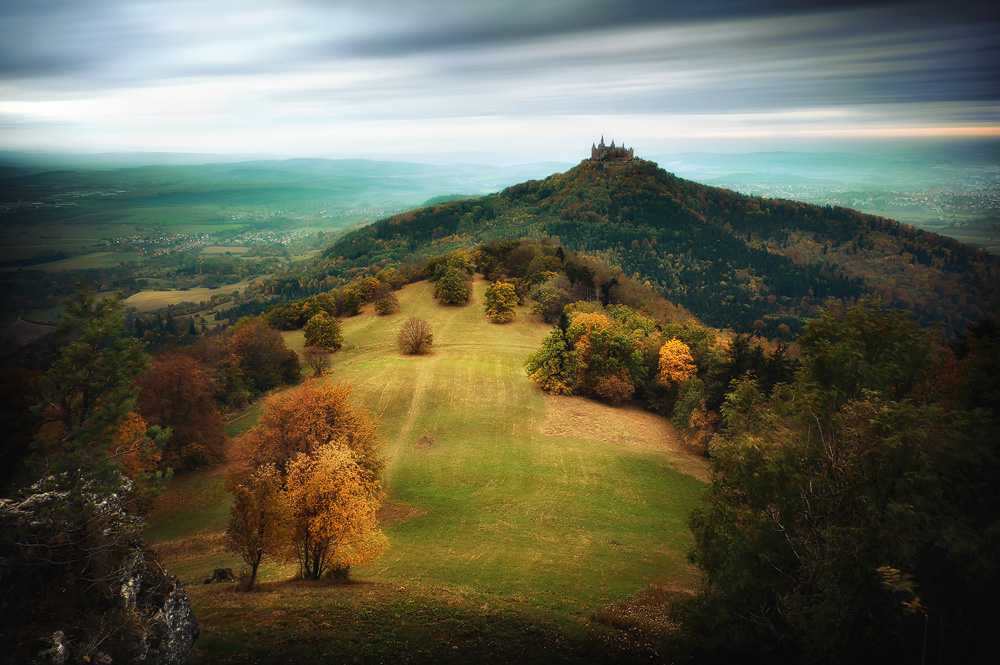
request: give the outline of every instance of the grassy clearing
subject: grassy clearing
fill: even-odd
[[[133,307],[142,312],[154,311],[172,304],[179,304],[183,302],[190,302],[197,303],[210,299],[213,295],[230,293],[243,290],[250,283],[249,279],[238,283],[215,288],[198,287],[184,290],[157,291],[153,290],[142,291],[129,297],[124,301],[126,307]]]
[[[259,593],[237,593],[230,588],[200,585],[188,587],[194,604],[207,607],[199,616],[202,632],[197,646],[200,654],[212,654],[210,658],[198,657],[196,661],[234,663],[280,662],[285,663],[427,663],[510,662],[533,663],[589,662],[584,631],[580,626],[564,626],[530,617],[502,602],[478,599],[446,589],[362,582],[344,585],[284,581],[262,583]]]
[[[169,491],[157,499],[154,509],[149,517],[150,525],[147,535],[150,542],[164,542],[222,533],[225,529],[230,501],[224,487],[224,476],[219,470],[193,473],[171,481]]]
[[[337,612],[370,617],[354,632],[314,638],[335,654],[347,643],[367,651],[366,632],[389,632],[395,607],[415,606],[414,626],[382,637],[419,662],[420,645],[440,644],[443,633],[477,657],[488,658],[497,649],[517,649],[516,635],[526,635],[534,648],[553,642],[545,631],[559,631],[573,644],[552,657],[578,658],[582,627],[594,612],[654,583],[690,589],[696,576],[683,557],[691,537],[685,523],[703,484],[678,470],[677,451],[657,445],[641,445],[644,436],[602,435],[629,430],[636,413],[628,409],[602,409],[596,417],[607,426],[595,428],[593,419],[575,427],[564,422],[557,433],[545,427],[548,398],[531,386],[522,368],[523,358],[537,347],[549,329],[529,320],[525,312],[506,326],[489,324],[481,310],[485,283],[476,283],[473,304],[459,308],[439,306],[431,297],[431,285],[421,282],[400,292],[401,312],[384,318],[367,312],[342,322],[345,344],[334,360],[329,380],[351,383],[355,402],[381,418],[388,464],[384,480],[389,499],[406,515],[384,525],[392,547],[374,566],[354,571],[355,586],[321,588],[286,581],[292,569],[267,565],[264,577],[275,582],[261,594],[239,595],[212,585],[192,593],[196,611],[209,628],[198,649],[205,659],[223,659],[253,648],[286,649],[283,632],[311,634],[307,618],[318,612],[331,612],[331,625],[344,624]],[[198,482],[186,488],[184,478],[164,498],[181,493],[179,514],[161,509],[153,518],[152,540],[162,542],[222,531],[225,499]],[[168,567],[186,582],[199,583],[217,565],[236,565],[234,558],[219,551],[184,553],[165,554]],[[435,350],[424,357],[401,356],[395,348],[395,333],[408,316],[426,317],[434,327]],[[452,608],[462,625],[473,626],[466,637],[457,624],[443,631],[439,625],[444,607]],[[259,604],[265,618],[251,622],[239,616]],[[539,657],[503,651],[512,660],[545,660]],[[233,428],[248,426],[257,416],[249,414]],[[483,622],[493,616],[498,629],[490,633]],[[285,630],[278,630],[278,617],[286,617]],[[439,659],[448,647],[435,647]]]

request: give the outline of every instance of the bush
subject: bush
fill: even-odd
[[[429,350],[433,342],[432,329],[428,321],[417,317],[412,317],[406,320],[400,329],[397,340],[400,351],[406,354],[423,354]]]
[[[380,315],[387,315],[396,312],[399,308],[399,302],[397,297],[392,293],[390,293],[385,296],[380,298],[375,301],[374,305],[376,313]]]
[[[326,373],[331,364],[331,353],[327,348],[316,346],[308,346],[303,349],[303,357],[306,362],[313,370],[316,375],[322,375]]]

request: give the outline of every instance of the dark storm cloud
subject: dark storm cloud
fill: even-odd
[[[372,38],[339,40],[338,48],[346,48],[363,55],[396,56],[433,51],[460,50],[464,48],[531,40],[576,33],[661,24],[669,25],[839,13],[851,13],[858,17],[850,29],[862,32],[890,32],[895,29],[919,27],[938,28],[953,25],[974,25],[1000,21],[1000,11],[991,3],[960,1],[952,3],[892,1],[819,1],[765,0],[758,2],[735,0],[703,0],[699,2],[665,2],[661,0],[553,0],[534,2],[503,1],[459,2],[448,0],[429,0],[421,3],[401,2],[375,3],[376,7],[390,9],[398,16],[410,16],[413,20],[405,29],[378,35]]]
[[[996,98],[1000,85],[1000,26],[997,9],[984,3],[826,2],[773,2],[752,3],[715,0],[701,3],[625,2],[488,3],[484,5],[438,5],[451,8],[432,23],[418,16],[391,31],[371,38],[338,40],[333,50],[388,59],[428,54],[452,58],[454,64],[442,64],[442,73],[474,78],[517,78],[521,73],[540,68],[554,73],[564,69],[619,65],[623,79],[644,65],[738,71],[731,81],[708,80],[700,96],[670,103],[673,109],[706,110],[728,96],[732,102],[753,109],[832,102],[942,101]],[[578,37],[598,42],[604,35],[618,35],[620,42],[614,51],[573,49],[532,60],[476,57],[480,53]],[[663,41],[632,48],[634,30],[663,29]],[[666,100],[655,97],[636,98],[624,91],[618,98],[623,105],[657,108]],[[676,39],[671,29],[694,30],[703,38],[699,43]],[[733,100],[732,92],[741,92],[741,101]],[[712,83],[725,85],[725,90],[712,88]],[[750,64],[755,72],[744,75]]]

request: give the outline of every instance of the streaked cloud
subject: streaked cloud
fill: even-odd
[[[63,150],[161,150],[456,159],[515,159],[512,140],[525,140],[538,149],[537,159],[573,159],[599,134],[613,134],[652,151],[670,150],[678,141],[765,139],[797,141],[813,138],[987,134],[1000,125],[1000,10],[982,3],[729,1],[680,2],[576,0],[425,0],[421,1],[219,0],[211,3],[177,0],[159,2],[18,0],[0,5],[0,148]]]

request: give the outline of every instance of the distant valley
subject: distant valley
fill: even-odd
[[[429,205],[441,214],[453,209],[448,201],[470,199],[578,166],[560,163],[537,163],[506,167],[317,159],[222,161],[216,156],[149,156],[168,164],[140,165],[143,156],[114,155],[91,157],[0,153],[0,295],[5,328],[19,317],[50,324],[58,317],[60,300],[81,281],[98,290],[174,292],[162,303],[194,303],[199,289],[257,299],[261,292],[244,293],[246,284],[317,269],[309,265],[347,230]],[[700,182],[752,195],[759,203],[775,198],[862,210],[995,252],[1000,194],[1000,166],[990,151],[955,153],[853,154],[780,152],[737,154],[690,153],[654,156],[652,163],[696,183]],[[846,237],[821,241],[790,226],[793,262],[805,266],[820,260],[839,267],[829,274],[831,279],[861,279],[865,273],[905,272],[901,246],[891,250],[899,267],[888,268],[886,248],[867,241],[874,258],[859,258],[857,236],[851,250],[842,247]],[[666,252],[656,251],[655,265],[613,239],[573,239],[577,250],[612,252],[606,258],[656,284],[664,296],[684,301],[724,302],[725,294],[699,295],[677,280],[679,263],[661,276]],[[757,322],[774,335],[783,324],[793,334],[796,324],[781,317],[822,303],[828,287],[814,288],[807,305],[790,306],[791,293],[769,292],[787,301],[765,306],[742,303],[743,314],[713,319],[713,324],[747,330]],[[546,211],[526,210],[531,232],[558,235],[565,241],[579,235],[580,210],[592,205],[580,199],[574,211],[548,205]],[[707,271],[706,280],[751,289],[776,275],[740,276],[738,267],[724,279],[718,263],[705,264],[696,258],[688,270]],[[926,296],[893,278],[880,282],[889,301],[923,306]],[[752,235],[754,224],[745,222],[752,251],[780,253],[787,251]],[[482,228],[472,234],[478,239],[497,237],[501,230]],[[973,303],[980,314],[989,311],[989,298]],[[949,316],[953,327],[966,320],[955,311]],[[624,195],[619,191],[607,193],[609,202]],[[613,224],[602,210],[590,211]],[[207,311],[209,323],[220,310]],[[632,239],[641,245],[649,234]],[[425,238],[441,244],[441,236]],[[512,227],[502,233],[521,234]]]

